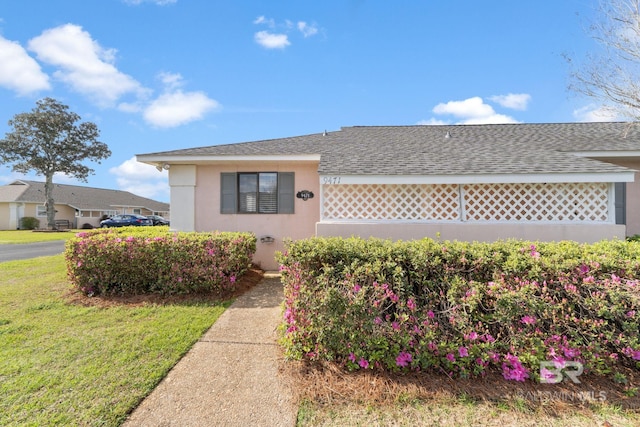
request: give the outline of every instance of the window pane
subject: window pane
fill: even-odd
[[[240,212],[257,212],[257,200],[258,178],[258,174],[239,174],[239,208]]]
[[[259,173],[259,213],[277,213],[277,173]]]

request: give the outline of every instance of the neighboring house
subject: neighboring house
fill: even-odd
[[[565,123],[561,124],[532,124],[346,127],[339,131],[287,138],[186,149],[138,155],[137,160],[168,170],[171,189],[172,228],[179,230],[212,231],[253,231],[259,239],[255,260],[266,269],[277,268],[272,252],[284,249],[283,239],[298,239],[313,236],[358,236],[408,240],[427,236],[447,239],[488,241],[511,238],[538,240],[574,240],[588,242],[640,234],[640,128],[631,123]]]
[[[143,215],[157,214],[169,218],[169,204],[138,196],[126,191],[95,188],[71,185],[54,184],[53,194],[56,212],[56,220],[66,220],[72,228],[82,228],[86,223],[94,227],[99,226],[100,219],[105,215],[109,216],[121,213],[135,213]],[[24,180],[17,180],[7,185],[0,186],[0,229],[5,230],[19,229],[21,217],[34,217],[40,220],[40,228],[47,228],[44,182]]]

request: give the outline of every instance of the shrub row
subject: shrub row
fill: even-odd
[[[125,227],[117,229],[99,229],[79,233],[66,243],[65,255],[69,280],[86,295],[130,295],[150,293],[178,294],[205,291],[218,291],[233,288],[236,279],[249,268],[256,246],[255,236],[250,233],[170,233],[166,227]]]
[[[569,361],[582,362],[587,373],[614,374],[618,364],[637,368],[640,355],[638,321],[640,317],[640,243],[615,241],[587,245],[570,242],[548,243],[509,241],[486,243],[445,242],[428,239],[409,242],[332,238],[314,238],[288,243],[286,252],[278,254],[285,291],[285,307],[282,342],[288,357],[336,362],[350,369],[417,370],[437,370],[453,376],[470,377],[481,375],[488,369],[499,369],[506,379],[523,381],[527,378],[539,380],[541,361],[552,361],[560,369]],[[543,377],[551,372],[542,370]]]

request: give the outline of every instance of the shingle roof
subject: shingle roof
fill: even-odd
[[[56,204],[65,204],[81,210],[112,210],[116,207],[138,207],[160,212],[169,212],[169,204],[138,196],[126,191],[106,189],[60,184],[54,184],[54,199]],[[0,186],[0,202],[44,203],[44,197],[45,191],[43,182],[24,180],[20,180],[4,186]]]
[[[393,126],[344,127],[339,131],[286,138],[185,149],[142,155],[148,158],[160,158],[202,156],[222,157],[227,156],[320,154],[320,159],[319,174],[354,175],[441,175],[579,173],[603,173],[628,171],[629,169],[571,154],[571,152],[598,151],[616,152],[640,151],[640,130],[636,124],[618,122],[612,123],[504,124],[495,125]]]

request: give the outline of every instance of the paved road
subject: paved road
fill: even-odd
[[[62,253],[64,250],[65,241],[61,240],[59,241],[41,242],[37,243],[23,244],[0,244],[0,262],[33,258],[43,256],[47,256],[56,255]]]

